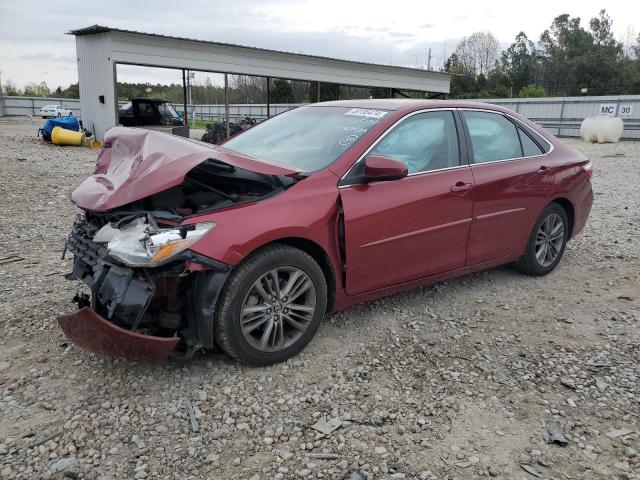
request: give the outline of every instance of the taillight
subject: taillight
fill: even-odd
[[[590,160],[589,162],[581,166],[581,168],[587,176],[591,178],[593,173],[592,164]]]

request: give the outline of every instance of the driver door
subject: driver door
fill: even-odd
[[[473,206],[470,192],[473,187],[473,178],[466,160],[466,150],[461,153],[461,130],[452,110],[438,110],[410,115],[390,129],[367,154],[387,155],[402,161],[408,166],[409,175],[399,180],[362,182],[357,180],[363,176],[365,157],[358,162],[341,182],[340,191],[344,214],[346,266],[346,291],[348,295],[355,295],[399,284],[464,267]]]

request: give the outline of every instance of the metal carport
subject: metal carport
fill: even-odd
[[[230,74],[249,75],[294,80],[323,82],[354,86],[388,88],[391,94],[397,90],[426,92],[433,97],[445,97],[449,92],[450,77],[446,73],[403,67],[382,65],[228,44],[151,34],[95,25],[69,32],[76,37],[76,43],[82,119],[85,127],[94,131],[97,137],[101,138],[107,129],[117,124],[116,64],[122,64],[166,68]]]

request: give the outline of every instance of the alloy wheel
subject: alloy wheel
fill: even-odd
[[[295,343],[305,332],[313,319],[316,309],[316,289],[310,277],[301,269],[291,266],[284,266],[275,268],[263,274],[255,281],[244,299],[240,315],[241,329],[244,337],[249,344],[256,349],[265,352],[275,352],[283,350]]]
[[[535,247],[535,252],[536,259],[540,266],[547,267],[553,264],[561,253],[565,238],[565,227],[563,219],[556,213],[551,213],[541,223],[536,236]]]

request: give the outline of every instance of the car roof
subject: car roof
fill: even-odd
[[[474,101],[446,100],[405,99],[404,99],[395,98],[391,99],[368,99],[344,100],[321,102],[312,104],[313,107],[334,106],[352,108],[361,108],[387,110],[415,110],[433,108],[479,108],[500,111],[505,110],[495,105]]]
[[[138,101],[143,102],[141,101],[152,103],[171,103],[167,100],[156,98],[137,97],[130,100],[131,101]]]

